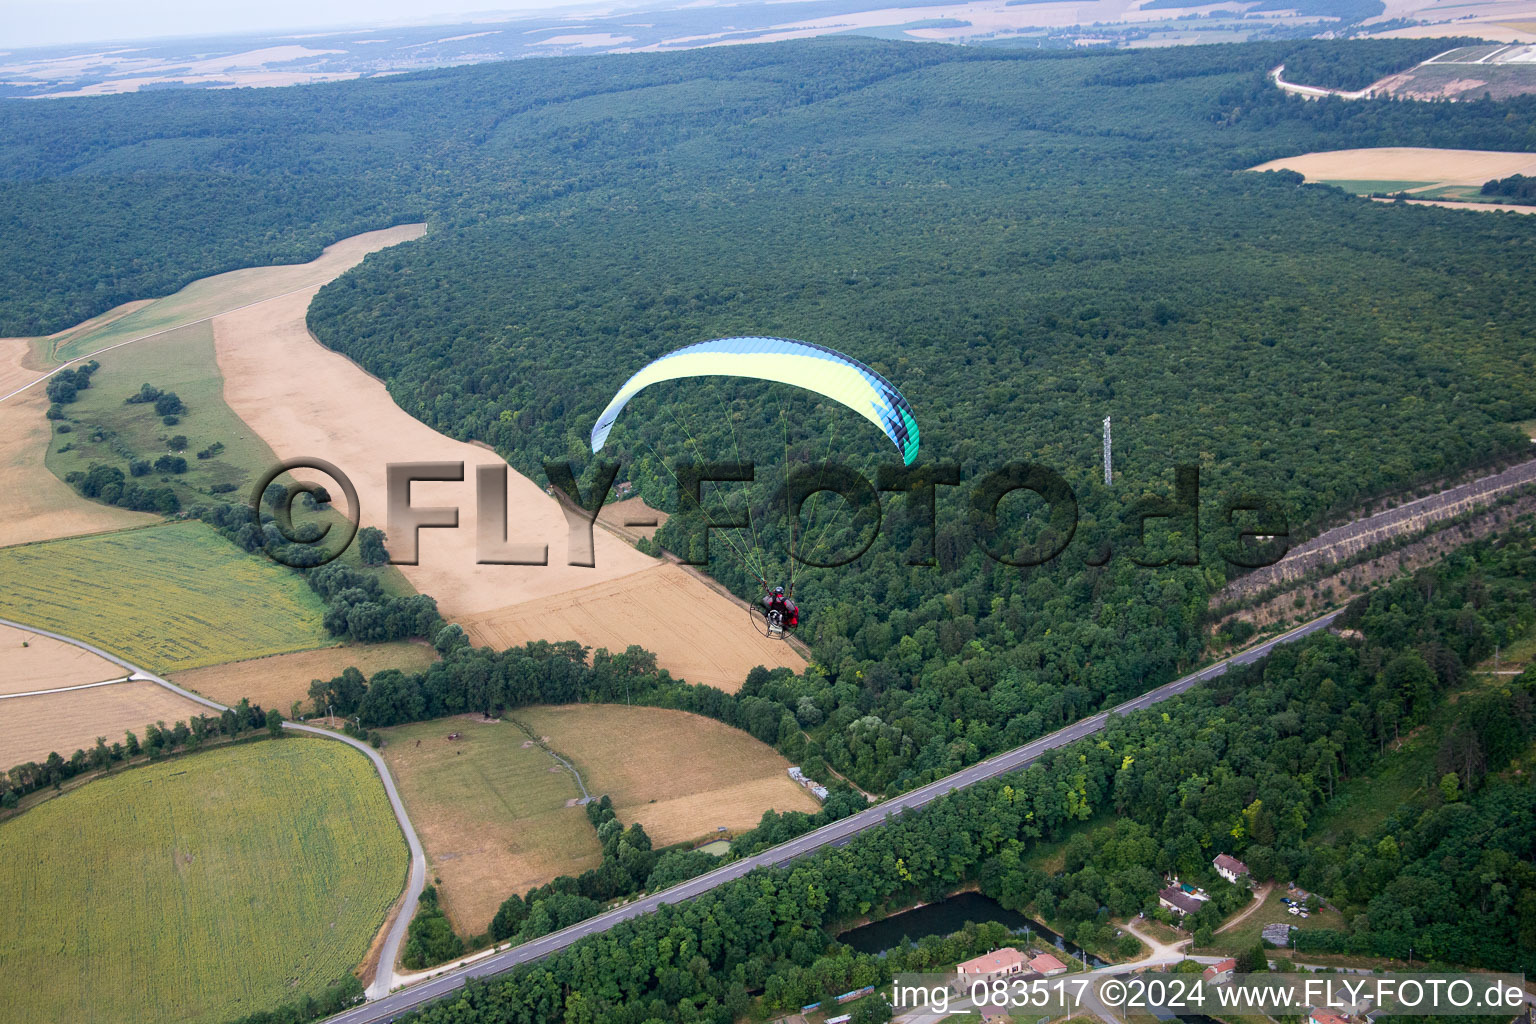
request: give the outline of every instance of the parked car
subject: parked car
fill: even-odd
[[[1301,912],[1294,906],[1288,907],[1288,913],[1292,915],[1297,915]]]

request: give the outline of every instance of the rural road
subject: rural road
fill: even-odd
[[[496,954],[328,1018],[329,1024],[383,1024],[463,987],[468,980],[493,975],[552,954],[589,935],[604,932],[619,923],[702,894],[761,867],[779,866],[829,845],[844,845],[859,833],[883,825],[889,815],[924,806],[942,795],[1028,766],[1046,752],[1102,730],[1111,716],[1141,710],[1183,693],[1199,683],[1223,675],[1231,666],[1248,664],[1266,657],[1275,647],[1329,626],[1342,612],[1340,608],[1242,652],[1018,748],[999,755],[751,857],[736,861],[653,895],[646,896],[569,927]]]
[[[402,902],[387,935],[373,983],[366,992],[371,1000],[387,995],[393,980],[393,968],[426,879],[426,862],[424,852],[391,776],[381,756],[366,744],[332,731],[285,721],[282,727],[288,730],[336,740],[354,747],[370,758],[382,780],[399,825],[404,833],[411,856],[409,880]],[[130,679],[152,681],[183,697],[220,713],[227,710],[226,706],[180,687],[109,652],[83,641],[26,624],[0,618],[0,624],[44,636],[76,646],[120,666],[128,671]]]

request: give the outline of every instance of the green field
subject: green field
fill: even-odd
[[[289,738],[210,751],[101,779],[0,825],[0,863],[6,864],[8,925],[0,939],[0,1006],[4,1020],[22,1022],[213,1024],[298,999],[345,975],[361,961],[403,884],[409,858],[372,765],[357,752],[331,741]]]
[[[1427,181],[1387,180],[1326,180],[1325,183],[1359,195],[1365,195],[1379,192],[1390,193],[1435,184]]]
[[[231,410],[223,400],[223,377],[217,366],[211,323],[202,322],[101,354],[90,387],[64,408],[65,419],[56,422],[45,461],[48,469],[61,479],[99,464],[113,465],[128,475],[132,459],[154,460],[163,454],[180,455],[188,466],[184,473],[152,473],[135,481],[149,488],[172,487],[184,509],[216,502],[246,502],[253,484],[280,460],[264,440]],[[125,399],[139,392],[146,382],[163,391],[174,391],[187,406],[174,425],[166,425],[151,404],[126,404]],[[375,570],[387,594],[405,596],[416,593],[399,570],[388,566]],[[295,523],[328,521],[340,529],[345,522],[340,512],[305,513],[295,504]],[[360,569],[356,544],[340,556],[343,563]],[[235,306],[249,296],[237,290],[222,301]],[[186,439],[182,448],[173,451],[167,442],[178,435]],[[197,455],[216,444],[223,447],[206,459]],[[324,475],[299,473],[301,477],[325,483]],[[207,283],[202,280],[188,287],[188,292]]]
[[[183,456],[189,469],[183,474],[154,474],[138,481],[145,486],[173,486],[184,507],[211,499],[209,486],[234,485],[241,500],[258,477],[279,461],[268,445],[229,409],[222,398],[223,380],[216,365],[211,324],[202,323],[104,354],[88,388],[64,409],[67,419],[56,423],[46,462],[49,469],[62,479],[71,471],[86,471],[97,462],[115,465],[127,472],[130,458],[153,460],[166,453]],[[144,382],[177,394],[188,408],[175,425],[165,425],[151,404],[125,404],[125,399],[137,393]],[[171,453],[166,441],[177,434],[188,439],[183,449]],[[196,454],[218,442],[224,449],[206,460]],[[67,433],[58,432],[61,424],[70,427]]]
[[[188,522],[0,549],[0,616],[86,640],[153,670],[165,672],[321,646],[328,640],[321,623],[322,602],[297,573],[257,555],[249,555],[201,523]]]

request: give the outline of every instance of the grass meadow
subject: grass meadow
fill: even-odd
[[[312,994],[350,971],[361,961],[403,885],[409,856],[381,786],[368,759],[336,742],[287,737],[208,751],[100,779],[0,825],[0,863],[6,864],[8,925],[0,935],[0,1018],[10,1021],[67,1021],[78,1024],[154,1021],[158,1024],[215,1024]]]

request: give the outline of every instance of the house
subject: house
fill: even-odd
[[[1019,974],[1025,969],[1026,958],[1015,948],[1005,947],[961,963],[957,967],[957,972],[962,978],[989,980]]]
[[[1263,940],[1277,947],[1284,947],[1290,942],[1289,935],[1291,926],[1283,923],[1276,923],[1263,926],[1262,933]]]
[[[1310,1012],[1308,1019],[1308,1024],[1350,1024],[1345,1017],[1335,1012],[1325,1009],[1315,1009]]]
[[[1059,959],[1048,953],[1044,953],[1029,959],[1029,968],[1033,971],[1047,977],[1066,972],[1067,968]]]
[[[1216,856],[1213,861],[1213,865],[1218,874],[1229,882],[1239,884],[1250,875],[1250,870],[1243,862],[1227,854],[1223,853]]]
[[[1175,886],[1169,886],[1159,891],[1159,905],[1182,916],[1197,911],[1201,908],[1202,902]]]
[[[1205,968],[1202,974],[1205,981],[1214,984],[1225,984],[1231,981],[1236,967],[1236,962],[1234,958],[1227,958]]]

